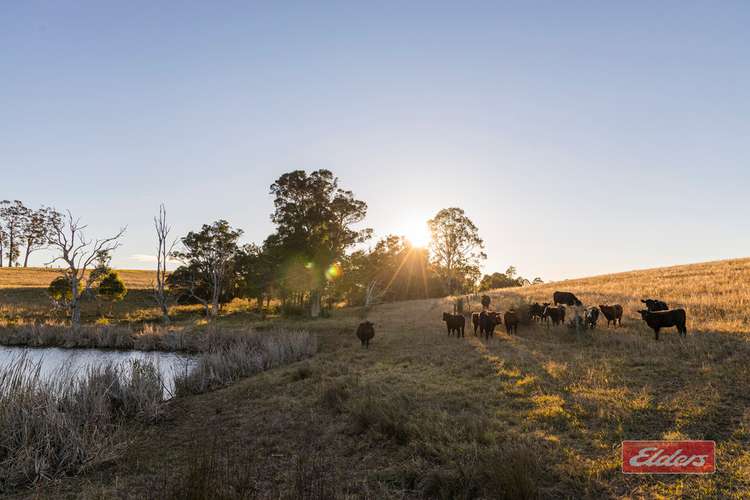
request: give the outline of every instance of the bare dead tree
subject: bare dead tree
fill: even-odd
[[[177,240],[168,243],[168,239],[171,228],[167,223],[166,210],[164,204],[161,203],[158,217],[154,217],[154,222],[158,243],[156,284],[154,287],[154,298],[161,311],[164,323],[170,323],[169,312],[169,304],[170,298],[166,289],[167,272],[166,267],[168,258],[172,253]]]
[[[99,276],[94,272],[87,272],[90,266],[120,246],[119,239],[124,233],[127,228],[122,227],[116,235],[107,238],[91,240],[85,237],[84,231],[88,226],[80,224],[80,219],[74,219],[70,211],[67,211],[67,217],[62,217],[52,222],[52,229],[49,235],[49,246],[59,252],[58,256],[48,263],[63,262],[67,267],[64,272],[70,285],[71,295],[69,303],[71,321],[74,327],[78,327],[80,323],[80,299],[91,287]]]
[[[364,293],[364,305],[361,311],[363,318],[367,316],[372,306],[380,302],[383,295],[383,290],[381,290],[379,282],[375,279],[373,279],[365,286]]]

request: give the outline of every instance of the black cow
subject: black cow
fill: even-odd
[[[647,310],[653,312],[670,310],[666,302],[654,299],[646,299],[640,301],[645,304],[647,308]]]
[[[529,312],[528,312],[530,320],[537,319],[541,320],[544,312],[544,308],[548,305],[548,303],[542,304],[535,302],[529,306]]]
[[[504,320],[507,334],[512,335],[510,334],[516,333],[517,335],[517,331],[519,320],[518,316],[515,310],[511,309],[504,314]]]
[[[676,327],[681,337],[686,336],[686,314],[685,309],[678,309],[662,311],[656,311],[640,310],[641,318],[654,330],[655,336],[655,340],[659,341],[659,333],[661,328]]]
[[[614,305],[599,305],[599,308],[607,320],[607,327],[611,323],[615,326],[621,326],[621,321],[623,313],[623,308],[619,303]]]
[[[597,307],[593,307],[586,311],[585,318],[585,324],[587,328],[591,329],[595,329],[599,316],[600,311]]]
[[[464,316],[460,315],[454,315],[447,313],[443,313],[443,319],[446,323],[447,328],[449,337],[455,332],[457,337],[464,337],[465,321]]]
[[[557,291],[553,293],[553,303],[556,305],[578,306],[582,306],[582,302],[573,294],[574,293]]]
[[[496,325],[502,323],[498,312],[482,311],[480,314],[479,322],[480,328],[480,336],[484,334],[485,340],[492,336],[494,336],[494,330]]]
[[[550,306],[552,305],[546,307],[543,314],[543,318],[546,324],[551,318],[553,325],[558,325],[564,323],[565,317],[565,306]]]
[[[476,312],[473,312],[471,317],[472,321],[473,329],[475,337],[476,336],[479,325],[480,319],[480,313]]]
[[[482,295],[481,300],[481,304],[483,308],[484,309],[490,308],[489,307],[491,302],[491,298],[487,295]]]
[[[374,324],[369,321],[364,321],[358,325],[356,333],[361,342],[363,347],[369,348],[369,341],[373,338],[375,334],[374,329]]]

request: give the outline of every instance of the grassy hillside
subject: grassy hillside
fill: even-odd
[[[747,336],[727,334],[749,330],[742,306],[747,303],[748,259],[605,276],[493,293],[493,305],[502,310],[522,299],[547,299],[556,288],[574,291],[586,302],[622,302],[627,313],[623,328],[603,328],[578,336],[569,329],[522,324],[516,337],[499,333],[487,343],[468,333],[465,339],[448,337],[439,316],[453,305],[449,298],[377,305],[367,316],[376,324],[376,336],[369,350],[361,348],[353,332],[362,312],[352,309],[339,311],[336,317],[303,325],[319,335],[320,351],[312,360],[269,371],[213,393],[176,400],[168,404],[169,419],[155,426],[133,430],[133,441],[126,454],[111,467],[37,491],[53,497],[63,494],[103,497],[125,492],[133,497],[194,498],[422,498],[563,498],[652,497],[745,498],[750,494],[750,344]],[[620,473],[620,442],[625,439],[663,439],[711,439],[717,441],[717,473],[710,476],[626,476]],[[633,313],[641,296],[655,295],[689,310],[689,335],[683,341],[670,331],[657,343]],[[218,321],[223,328],[271,327],[235,316]]]
[[[552,293],[557,290],[574,292],[586,306],[619,303],[624,307],[624,321],[640,319],[637,310],[646,308],[639,301],[646,298],[658,298],[664,300],[672,307],[684,307],[688,314],[688,328],[693,332],[750,333],[750,259],[746,258],[621,273],[564,281],[518,289],[507,290],[490,294],[505,298],[516,297],[531,301],[551,301]]]
[[[46,289],[50,282],[60,274],[60,270],[52,268],[16,268],[0,267],[0,289],[17,288],[31,288]],[[117,271],[120,277],[129,289],[150,289],[155,279],[155,272],[144,270],[118,270]]]
[[[14,268],[2,267],[0,271],[0,319],[40,319],[55,318],[55,312],[51,310],[51,306],[46,290],[50,282],[60,274],[60,270],[47,268]],[[154,271],[134,270],[116,270],[129,291],[124,301],[114,305],[113,312],[114,316],[121,319],[138,318],[157,314],[150,292],[156,277]],[[96,303],[83,303],[82,316],[84,320],[93,320],[97,318]]]

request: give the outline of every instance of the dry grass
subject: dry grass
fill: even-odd
[[[750,259],[730,260],[599,276],[540,285],[491,293],[492,297],[500,298],[502,304],[511,304],[516,298],[528,301],[551,301],[552,293],[557,290],[574,292],[587,306],[619,303],[624,307],[625,313],[623,320],[640,320],[637,310],[646,308],[639,300],[647,298],[658,298],[667,302],[671,308],[681,307],[686,309],[688,316],[688,330],[696,332],[750,333]]]
[[[221,492],[224,498],[237,498],[244,492],[262,498],[294,497],[300,476],[296,472],[301,451],[308,449],[323,463],[310,474],[324,486],[334,477],[336,486],[330,497],[391,499],[414,498],[747,498],[750,494],[750,347],[746,311],[750,259],[592,278],[492,293],[493,304],[503,310],[524,300],[548,300],[555,289],[573,291],[587,303],[621,303],[627,312],[621,329],[601,327],[579,336],[565,327],[547,328],[534,324],[521,325],[515,337],[500,332],[487,343],[468,333],[465,339],[448,338],[440,313],[451,309],[450,299],[401,302],[373,307],[367,318],[375,323],[376,335],[369,350],[362,349],[354,334],[360,310],[339,310],[333,318],[310,322],[273,320],[268,328],[305,328],[318,336],[319,350],[314,358],[261,373],[216,391],[169,402],[170,422],[139,430],[125,456],[108,472],[62,483],[39,494],[108,497],[123,494],[146,497],[156,491],[179,492],[179,485],[189,480],[194,491]],[[717,444],[718,473],[710,476],[626,476],[620,473],[620,444],[623,439],[662,439],[714,439]],[[668,330],[657,343],[634,314],[644,296],[656,296],[687,309],[689,334],[684,340]],[[249,328],[246,317],[221,318],[219,328]],[[219,461],[219,468],[198,467],[202,453]],[[239,477],[252,478],[250,485],[237,482]]]
[[[22,356],[0,370],[0,493],[7,493],[19,487],[45,479],[51,479],[92,469],[103,463],[114,460],[124,449],[125,437],[121,431],[121,422],[127,418],[137,418],[146,422],[156,422],[161,412],[163,382],[157,368],[150,363],[134,362],[127,367],[109,364],[88,367],[82,374],[62,370],[47,378],[40,377],[40,365],[31,363],[27,358]]]
[[[208,325],[181,324],[164,327],[152,324],[146,324],[138,328],[130,325],[105,324],[101,325],[84,325],[76,329],[66,324],[48,322],[44,323],[30,323],[8,324],[0,326],[0,345],[38,347],[88,348],[151,351],[170,351],[202,352],[207,351],[216,345],[222,345],[235,337],[234,333],[215,330]]]
[[[257,333],[251,332],[221,332],[223,339],[220,344],[202,355],[195,366],[189,372],[175,376],[175,391],[178,396],[208,392],[235,382],[240,379],[279,366],[295,362],[314,355],[317,349],[316,337],[305,331],[275,330],[277,331]]]
[[[37,288],[46,289],[50,282],[60,274],[61,269],[51,268],[16,268],[0,267],[0,289],[15,288]],[[151,289],[155,281],[155,272],[143,270],[117,270],[118,274],[125,284],[128,289]]]

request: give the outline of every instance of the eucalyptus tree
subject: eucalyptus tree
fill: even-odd
[[[428,223],[431,234],[431,242],[430,247],[433,264],[444,280],[449,293],[453,294],[476,282],[480,274],[479,263],[487,257],[483,250],[484,244],[475,225],[462,209],[453,207],[440,210]]]
[[[321,169],[308,174],[302,170],[296,170],[282,175],[271,186],[275,209],[270,218],[276,225],[276,235],[290,260],[304,261],[311,278],[310,293],[310,314],[314,317],[319,316],[321,308],[321,295],[327,279],[327,271],[340,259],[351,246],[366,241],[371,235],[371,229],[356,229],[352,227],[365,219],[367,208],[366,203],[355,198],[352,192],[339,187],[338,180],[330,170]]]

